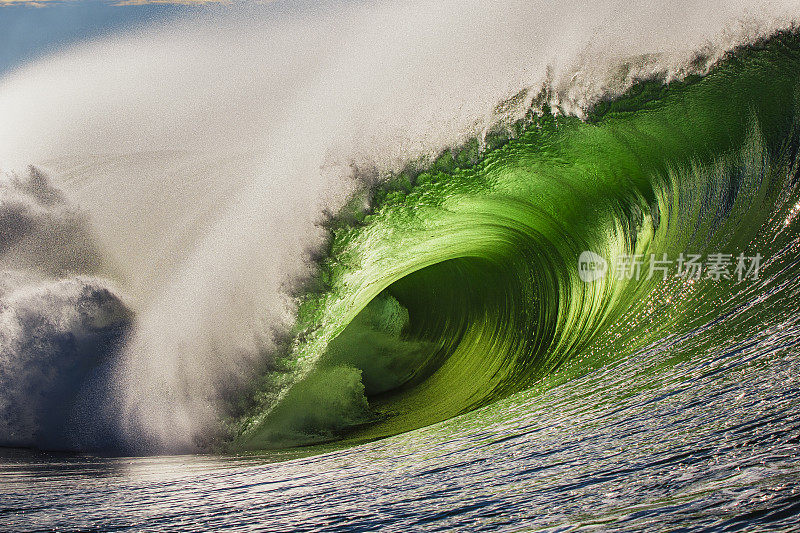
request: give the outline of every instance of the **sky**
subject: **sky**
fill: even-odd
[[[34,3],[18,0],[0,0],[0,76],[23,64],[76,42],[99,37],[114,31],[136,26],[156,20],[167,19],[189,10],[202,8],[194,6],[154,2],[150,0],[125,0],[125,5],[97,0],[56,2],[48,1]]]

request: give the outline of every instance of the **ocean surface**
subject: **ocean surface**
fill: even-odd
[[[800,429],[797,342],[797,325],[781,324],[780,333],[738,342],[698,360],[663,367],[670,354],[687,349],[703,331],[646,348],[622,363],[540,393],[529,391],[439,424],[375,442],[307,457],[293,458],[298,452],[259,457],[186,456],[119,458],[5,452],[0,470],[3,481],[0,528],[13,531],[162,530],[364,531],[455,530],[543,531],[590,530],[796,531],[800,501],[797,485]]]

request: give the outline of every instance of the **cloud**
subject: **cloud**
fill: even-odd
[[[169,5],[191,5],[214,4],[231,4],[234,2],[227,0],[124,0],[114,3],[114,5],[123,6],[151,5],[154,4]]]
[[[107,2],[111,5],[122,6],[151,5],[153,4],[166,5],[192,5],[215,4],[229,4],[234,3],[229,0],[123,0],[116,2]],[[77,0],[0,0],[0,7],[7,6],[44,7],[56,4],[74,3]]]

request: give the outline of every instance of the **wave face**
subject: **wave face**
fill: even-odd
[[[392,435],[461,415],[525,390],[544,390],[622,360],[646,346],[684,335],[727,313],[740,313],[713,342],[720,349],[735,337],[771,328],[756,290],[766,290],[793,317],[789,293],[796,148],[796,9],[792,2],[758,5],[733,0],[712,6],[634,2],[564,3],[555,10],[537,3],[429,2],[248,7],[185,18],[76,46],[7,74],[0,81],[0,163],[37,166],[6,173],[0,184],[0,385],[0,445],[139,453],[280,448],[336,440],[352,443]],[[587,249],[608,258],[619,254],[740,253],[765,257],[759,283],[705,280],[580,280],[577,258]]]
[[[342,436],[356,441],[391,435],[454,417],[531,387],[543,391],[657,345],[685,342],[673,363],[718,356],[743,339],[765,339],[796,320],[796,231],[798,159],[798,36],[785,32],[761,43],[735,50],[707,76],[663,86],[659,81],[641,83],[623,97],[598,104],[584,120],[554,115],[548,107],[482,139],[444,152],[428,166],[408,169],[373,190],[368,209],[355,204],[332,222],[333,238],[316,283],[325,288],[305,295],[299,308],[296,337],[285,370],[297,379],[286,394],[278,379],[263,386],[263,400],[245,420],[236,445],[254,449]],[[646,260],[640,277],[612,272],[588,284],[580,277],[578,257],[588,249],[603,258],[697,255],[727,254],[730,278],[705,270],[700,276],[648,275]],[[735,274],[739,255],[764,258],[757,279]]]

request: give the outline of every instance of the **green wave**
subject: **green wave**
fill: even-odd
[[[540,114],[533,111],[506,132],[447,151],[421,171],[411,167],[369,193],[369,208],[361,210],[365,197],[358,197],[332,223],[331,243],[315,279],[305,287],[294,332],[282,358],[264,377],[244,414],[234,425],[236,450],[274,448],[337,439],[353,442],[383,437],[444,420],[533,386],[542,390],[612,362],[650,343],[690,330],[699,322],[733,309],[728,296],[742,293],[739,280],[620,279],[610,276],[585,284],[578,275],[578,256],[587,249],[609,259],[621,254],[738,253],[767,256],[785,243],[781,224],[796,199],[800,36],[790,31],[731,53],[707,75],[665,85],[656,81],[640,82],[623,97],[598,104],[586,120],[558,115],[547,108]]]

